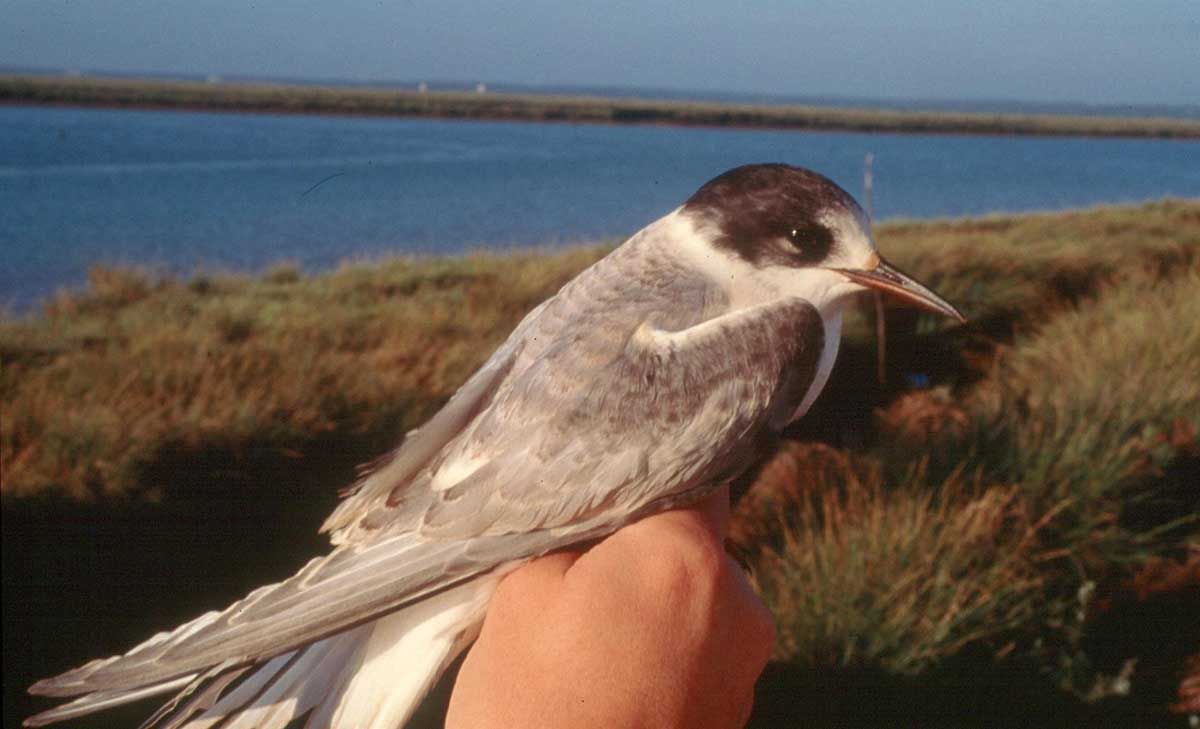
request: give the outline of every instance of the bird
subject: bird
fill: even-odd
[[[823,388],[835,363],[844,309],[856,293],[872,289],[964,322],[957,308],[880,257],[866,215],[852,196],[827,177],[800,167],[774,163],[738,166],[706,182],[680,206],[643,228],[526,315],[507,339],[437,413],[361,476],[322,525],[333,547],[282,582],[260,587],[222,611],[212,611],[146,640],[125,654],[97,660],[32,685],[31,694],[72,700],[27,719],[25,726],[41,726],[153,696],[175,693],[143,726],[159,729],[393,728],[403,726],[430,688],[479,633],[491,596],[504,575],[540,555],[600,539],[645,516],[698,502],[748,469],[754,445],[804,415]]]

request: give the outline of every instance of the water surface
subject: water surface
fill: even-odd
[[[1194,141],[905,135],[296,116],[22,107],[0,107],[0,303],[20,309],[62,286],[80,284],[93,263],[141,264],[181,273],[203,269],[257,270],[284,258],[316,271],[349,258],[399,252],[447,253],[476,248],[558,244],[625,236],[679,204],[705,180],[730,167],[749,162],[780,161],[814,168],[859,194],[864,154],[875,154],[874,212],[878,218],[954,216],[1002,211],[1042,210],[1173,196],[1200,196],[1200,144]]]

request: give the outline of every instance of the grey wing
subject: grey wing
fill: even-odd
[[[31,686],[31,694],[62,697],[98,692],[127,693],[137,688],[190,679],[215,666],[223,670],[263,661],[367,621],[463,581],[502,562],[520,559],[555,548],[555,536],[543,532],[505,537],[432,542],[410,535],[378,539],[372,544],[340,547],[325,557],[312,560],[295,575],[281,583],[261,587],[223,611],[207,613],[173,630],[158,634],[124,655],[98,660]]]
[[[524,318],[484,370],[469,381],[441,413],[415,433],[383,467],[366,476],[354,494],[339,506],[323,528],[334,529],[335,544],[369,541],[384,533],[401,534],[418,530],[426,513],[438,502],[440,488],[469,476],[481,462],[476,452],[486,450],[491,467],[474,476],[474,483],[501,464],[492,454],[504,454],[516,470],[521,471],[524,445],[512,443],[513,432],[528,433],[547,413],[530,390],[544,373],[557,371],[554,386],[576,389],[603,375],[605,365],[622,347],[640,320],[650,315],[665,328],[682,331],[726,309],[726,300],[713,283],[681,267],[677,262],[627,243],[580,275]],[[537,463],[527,461],[528,471],[512,475],[521,480],[536,472]],[[577,423],[581,430],[591,426],[587,423]]]
[[[612,332],[557,342],[536,363],[505,381],[490,407],[471,425],[432,474],[419,533],[440,539],[594,527],[605,522],[613,529],[654,502],[677,499],[692,491],[715,487],[747,466],[746,451],[756,435],[796,407],[812,382],[823,347],[823,325],[819,314],[807,301],[786,299],[723,315],[680,331],[670,331],[643,320],[617,347],[590,344],[595,339],[607,344]]]
[[[322,525],[321,532],[329,532],[334,545],[352,542],[357,533],[353,526],[372,511],[394,491],[409,484],[449,442],[461,434],[462,430],[490,403],[496,389],[508,374],[522,349],[519,338],[510,338],[455,394],[444,407],[420,428],[411,432],[397,449],[379,461],[355,484],[347,491],[346,498],[339,504]]]

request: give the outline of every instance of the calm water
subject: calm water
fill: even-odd
[[[551,244],[625,236],[677,205],[705,180],[732,166],[755,161],[782,161],[818,169],[858,194],[864,153],[875,153],[875,211],[878,218],[944,216],[1065,207],[1176,196],[1200,196],[1200,143],[1166,141],[886,135],[380,119],[0,107],[0,303],[20,309],[62,286],[80,284],[91,263],[136,263],[184,273],[200,268],[256,270],[284,258],[316,271],[348,258],[398,252],[453,252],[471,248]]]

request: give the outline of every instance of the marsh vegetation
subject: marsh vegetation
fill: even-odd
[[[959,305],[971,322],[961,327],[903,309],[888,309],[885,380],[877,377],[871,306],[853,313],[835,377],[818,403],[745,480],[731,540],[779,621],[776,659],[762,683],[753,726],[1048,725],[1105,719],[1120,725],[1161,725],[1200,639],[1200,439],[1200,201],[1172,201],[1062,213],[884,224],[876,234],[888,257]],[[182,280],[133,269],[95,268],[85,289],[60,292],[37,312],[0,322],[0,370],[6,591],[23,590],[21,600],[5,597],[5,712],[20,710],[23,684],[87,654],[101,654],[288,572],[321,545],[314,529],[357,464],[379,454],[434,411],[534,305],[610,247],[354,262],[312,276],[285,262],[258,276],[203,273]],[[92,601],[90,615],[104,630],[65,621],[67,589]],[[131,590],[150,605],[127,606]]]

